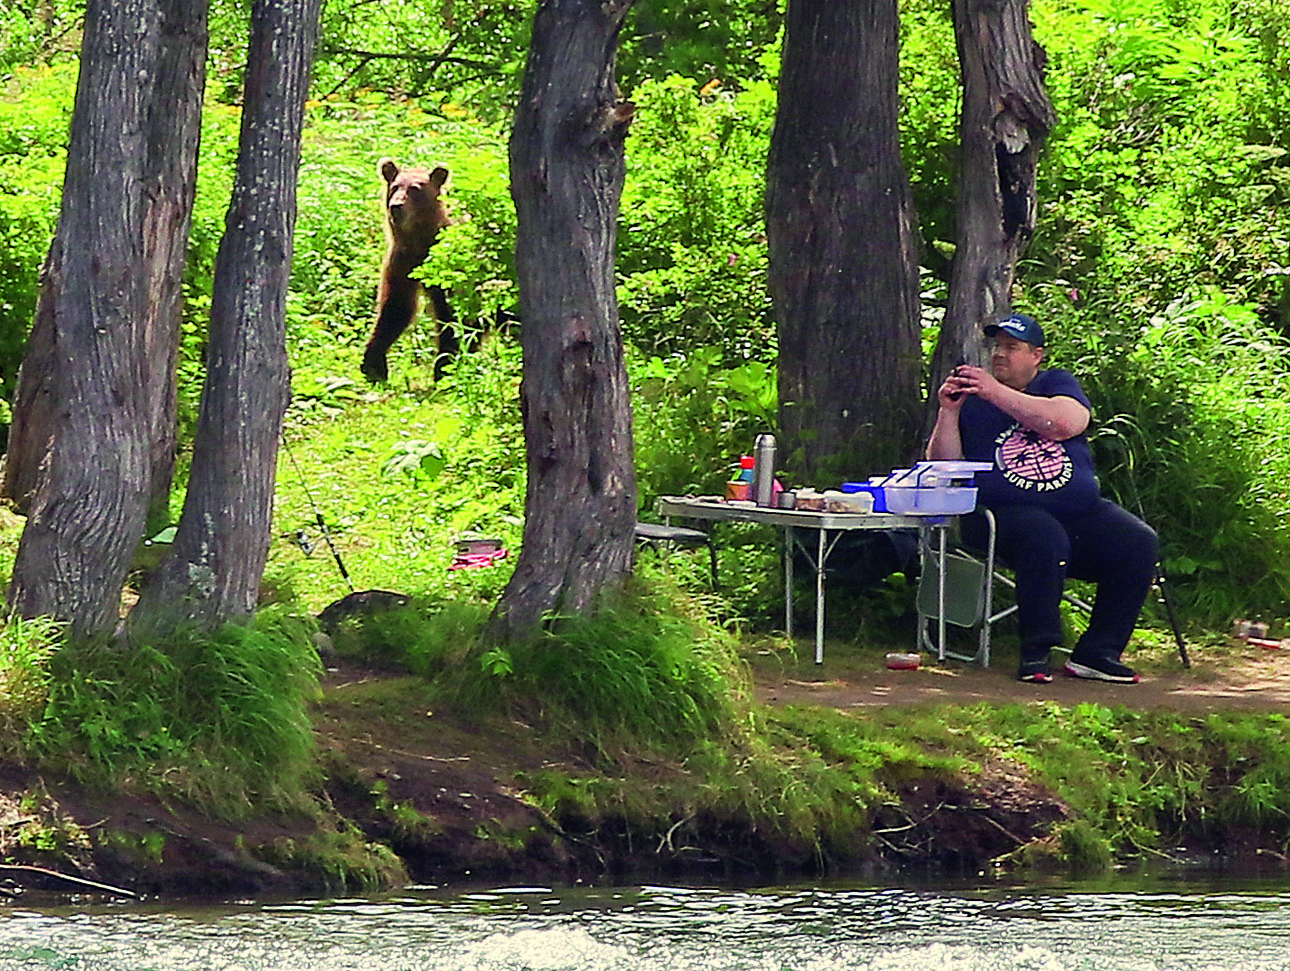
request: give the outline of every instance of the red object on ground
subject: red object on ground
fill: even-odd
[[[492,566],[496,562],[507,557],[508,551],[505,547],[488,552],[466,553],[458,553],[454,558],[449,568],[450,570],[482,568]]]

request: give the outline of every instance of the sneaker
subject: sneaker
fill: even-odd
[[[1073,677],[1117,683],[1139,683],[1140,677],[1134,670],[1112,659],[1089,657],[1077,658],[1073,656],[1065,663],[1064,672]]]
[[[1054,677],[1050,674],[1048,658],[1042,660],[1022,661],[1018,669],[1017,680],[1024,683],[1047,684],[1052,682]]]

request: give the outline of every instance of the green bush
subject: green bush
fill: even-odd
[[[1282,617],[1290,606],[1290,496],[1285,488],[1290,472],[1290,343],[1260,323],[1253,308],[1227,301],[1220,292],[1212,291],[1172,303],[1134,333],[1087,314],[1062,325],[1056,360],[1080,374],[1095,405],[1092,439],[1105,491],[1136,512],[1140,507],[1161,536],[1166,571],[1194,618],[1223,627],[1234,617],[1255,613]]]
[[[49,660],[57,648],[61,632],[60,625],[47,619],[25,620],[12,616],[0,629],[0,751],[11,757],[20,752],[20,741],[29,724],[40,717],[48,700],[50,688]]]
[[[766,284],[767,253],[763,213],[765,156],[774,114],[774,90],[763,82],[735,94],[710,85],[698,92],[694,81],[674,76],[664,81],[644,83],[632,94],[638,110],[627,144],[628,169],[622,199],[618,244],[619,300],[625,339],[647,353],[667,357],[705,345],[722,349],[722,364],[732,367],[748,359],[773,360],[777,346]]]
[[[739,713],[750,699],[748,674],[737,658],[734,640],[667,587],[639,583],[591,617],[554,618],[545,632],[528,641],[500,646],[481,641],[444,677],[445,701],[464,714],[515,711],[598,753],[612,757],[642,744],[681,754],[709,738],[740,734]]]
[[[41,764],[69,770],[84,780],[104,785],[128,784],[181,794],[215,811],[235,816],[254,805],[285,805],[300,797],[313,769],[313,739],[307,706],[317,693],[318,658],[305,625],[277,611],[262,611],[253,626],[230,625],[211,635],[180,634],[166,643],[126,649],[93,643],[65,643],[49,660],[48,702],[23,741],[27,751]]]
[[[65,163],[65,151],[76,75],[75,64],[52,67],[20,68],[8,77],[0,94],[0,397],[11,401],[15,379],[34,317],[39,286],[39,273],[56,228]]]
[[[1290,303],[1283,266],[1290,229],[1290,129],[1286,124],[1286,20],[1277,2],[1179,4],[1170,0],[1135,0],[1131,3],[1043,4],[1035,7],[1036,37],[1049,51],[1048,87],[1060,118],[1040,166],[1040,212],[1026,277],[1065,280],[1082,298],[1112,306],[1130,328],[1201,283],[1219,286],[1234,299],[1254,304],[1267,322],[1290,327]]]

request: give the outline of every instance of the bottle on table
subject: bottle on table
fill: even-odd
[[[753,482],[752,497],[757,506],[770,507],[774,502],[774,485],[776,444],[774,436],[768,433],[763,433],[757,437],[754,452]]]

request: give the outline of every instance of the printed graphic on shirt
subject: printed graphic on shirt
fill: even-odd
[[[1007,481],[1019,489],[1046,492],[1058,489],[1070,482],[1073,474],[1073,463],[1062,444],[1015,423],[996,439],[996,463]]]

